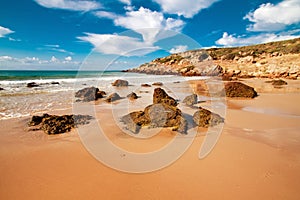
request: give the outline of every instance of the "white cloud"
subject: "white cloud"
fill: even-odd
[[[91,43],[94,47],[96,51],[106,54],[123,55],[127,56],[131,56],[135,55],[136,56],[145,55],[151,52],[155,51],[160,48],[154,46],[150,44],[146,44],[146,43],[136,38],[125,36],[116,35],[108,34],[100,34],[86,33],[86,36],[78,37],[78,39]]]
[[[72,61],[72,57],[70,56],[66,57],[65,56],[65,61]]]
[[[207,8],[219,0],[153,0],[156,2],[160,5],[165,13],[173,14],[177,14],[179,16],[183,16],[187,18],[191,18],[202,10]]]
[[[119,16],[114,13],[105,11],[98,11],[93,13],[95,14],[95,15],[100,18],[105,18],[112,19],[112,20],[117,18]]]
[[[300,37],[300,35],[293,35],[285,33],[278,34],[270,33],[266,33],[248,37],[240,36],[230,35],[226,32],[224,32],[222,38],[216,41],[216,44],[224,46],[243,46],[248,45],[265,43],[270,42],[285,40],[292,39]]]
[[[95,1],[83,0],[35,0],[38,4],[44,7],[48,8],[63,9],[77,11],[89,11],[98,9],[102,7],[101,4]]]
[[[9,34],[13,33],[15,32],[7,28],[0,26],[0,38],[3,37],[4,37]]]
[[[120,2],[126,4],[127,5],[131,5],[131,0],[119,0]]]
[[[160,30],[173,30],[177,31],[181,30],[184,24],[184,22],[183,21],[179,19],[175,19],[171,18],[165,19],[162,13],[154,11],[152,11],[146,8],[140,7],[139,10],[135,11],[128,11],[125,16],[119,16],[114,19],[114,21],[115,25],[123,27],[129,29],[141,34],[142,35],[145,42],[151,44],[155,42],[157,38],[156,37]]]
[[[169,51],[172,55],[173,54],[187,51],[188,47],[189,46],[183,45],[179,45],[177,46],[176,46]]]
[[[59,62],[59,60],[54,56],[52,56],[50,61],[53,62]]]
[[[9,61],[13,61],[14,59],[10,56],[0,56],[0,62]]]
[[[254,11],[247,14],[244,18],[244,19],[248,19],[249,21],[253,23],[247,29],[247,30],[252,31],[271,31],[282,30],[288,25],[296,24],[300,22],[300,0],[283,0],[283,1],[275,5],[271,3],[261,4],[259,8],[258,8]]]

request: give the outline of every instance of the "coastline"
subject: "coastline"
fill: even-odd
[[[234,99],[227,99],[226,120],[221,136],[212,152],[201,161],[198,157],[199,150],[205,138],[205,130],[198,134],[191,146],[180,159],[171,165],[161,170],[143,174],[135,174],[123,173],[112,169],[100,163],[85,149],[81,142],[76,129],[61,135],[47,135],[40,131],[26,132],[26,123],[29,117],[0,120],[1,131],[0,148],[0,156],[2,177],[0,183],[0,199],[51,199],[55,198],[66,199],[82,198],[93,199],[144,199],[194,199],[198,198],[211,199],[218,199],[222,198],[233,199],[299,199],[300,195],[298,191],[300,185],[298,181],[300,165],[300,138],[299,131],[300,111],[297,105],[300,100],[299,85],[299,80],[289,80],[288,85],[281,88],[264,88],[265,79],[245,79],[245,83],[258,88],[259,94],[257,98],[248,100]],[[113,143],[131,151],[145,152],[162,147],[175,136],[172,131],[166,130],[149,141],[141,141],[125,134],[114,124],[110,107],[96,102],[97,120],[101,120],[101,123],[106,124],[111,133],[110,138]],[[72,109],[56,111],[50,114],[72,114]],[[152,94],[142,93],[147,96]]]

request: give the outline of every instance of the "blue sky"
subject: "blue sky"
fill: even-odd
[[[150,61],[156,57],[187,50],[203,47],[215,47],[240,46],[294,38],[300,37],[300,0],[152,0],[21,0],[0,0],[0,69],[43,69],[47,70],[66,69],[77,69],[81,67],[88,69],[101,69],[109,66],[113,69],[121,69],[135,66],[144,62]]]

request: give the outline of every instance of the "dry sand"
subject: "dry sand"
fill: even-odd
[[[0,171],[1,175],[0,184],[0,199],[161,199],[296,199],[300,199],[300,109],[299,105],[300,95],[299,91],[289,91],[271,92],[260,90],[260,96],[252,100],[227,100],[228,107],[225,125],[221,136],[212,152],[202,160],[198,159],[199,150],[205,138],[205,133],[198,134],[190,148],[185,152],[183,156],[170,166],[154,172],[141,174],[133,174],[116,171],[102,164],[91,155],[83,146],[76,130],[63,135],[49,136],[40,131],[32,132],[25,131],[28,118],[22,118],[0,121]],[[159,148],[174,138],[174,133],[169,130],[165,130],[149,140],[139,140],[126,135],[113,123],[110,110],[103,110],[97,116],[111,133],[109,137],[113,143],[131,151],[146,152]],[[259,80],[250,80],[251,84],[260,84]],[[299,87],[300,82],[296,81],[291,83]]]

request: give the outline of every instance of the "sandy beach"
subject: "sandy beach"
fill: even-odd
[[[300,102],[299,81],[289,81],[289,85],[284,87],[294,86],[294,90],[286,89],[280,89],[276,92],[258,88],[259,94],[257,98],[249,100],[226,99],[227,105],[225,124],[220,138],[211,153],[203,159],[198,158],[199,150],[205,138],[205,130],[197,134],[190,148],[175,162],[171,165],[158,171],[138,174],[126,173],[109,168],[94,158],[83,145],[76,129],[68,133],[60,135],[47,135],[40,131],[28,132],[27,127],[28,117],[4,120],[0,121],[1,132],[0,143],[0,170],[1,174],[0,187],[0,199],[7,199],[149,199],[299,199],[300,158],[300,110],[298,104]],[[148,152],[160,148],[169,142],[176,134],[169,129],[165,129],[157,135],[148,140],[140,140],[124,134],[112,121],[112,114],[109,108],[102,109],[96,120],[101,120],[110,131],[109,139],[116,145],[133,152]],[[254,86],[261,85],[262,80],[248,79],[246,83]],[[56,114],[67,114],[73,110],[66,110]]]

